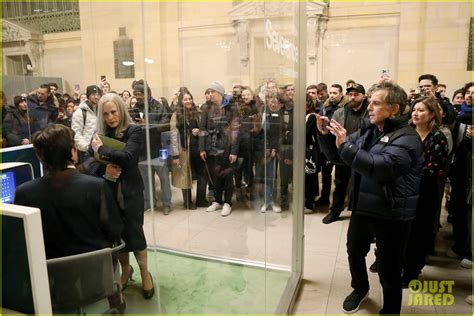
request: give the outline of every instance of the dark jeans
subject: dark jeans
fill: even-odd
[[[193,174],[197,180],[196,195],[196,204],[203,204],[207,203],[206,198],[206,187],[209,180],[208,176],[204,162],[200,157],[198,152],[192,152],[190,157],[191,167]]]
[[[402,259],[402,253],[405,248],[410,228],[410,222],[390,221],[359,215],[353,213],[350,220],[347,236],[347,248],[350,270],[352,278],[351,285],[354,290],[364,292],[369,291],[369,284],[366,263],[366,256],[370,249],[371,242],[376,238],[377,256],[377,270],[383,290],[383,312],[389,314],[399,314],[401,309],[402,293],[401,277]]]
[[[330,192],[331,192],[332,177],[331,173],[334,165],[332,164],[327,164],[325,158],[321,167],[322,183],[321,196],[319,197],[323,200],[325,200],[329,201]]]
[[[332,205],[330,208],[331,211],[340,214],[344,209],[344,204],[348,186],[351,175],[351,168],[345,165],[335,165],[335,189],[333,195]]]
[[[282,160],[277,163],[279,164],[280,176],[280,185],[281,203],[284,208],[287,208],[289,204],[289,198],[288,193],[289,193],[288,189],[289,185],[292,181],[293,170],[293,166],[285,164]]]
[[[311,174],[305,173],[305,207],[309,209],[313,209],[316,196],[318,196],[319,192],[319,186],[318,173],[315,173]]]
[[[213,181],[214,191],[214,195],[215,201],[220,204],[227,203],[232,206],[232,199],[234,187],[234,173],[233,167],[228,160],[228,156],[224,157],[218,156],[208,156],[207,161],[210,173]],[[222,198],[224,193],[224,201]]]

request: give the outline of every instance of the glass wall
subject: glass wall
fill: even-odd
[[[131,254],[130,262],[135,271],[124,292],[128,313],[270,313],[287,311],[301,275],[302,253],[303,146],[305,93],[304,52],[299,47],[305,39],[305,22],[299,19],[305,13],[305,5],[298,2],[235,1],[213,2],[138,2],[78,2],[78,10],[45,3],[21,10],[21,4],[3,3],[10,14],[3,22],[3,90],[8,99],[1,104],[13,105],[13,96],[24,94],[27,106],[23,114],[26,130],[16,131],[14,126],[3,123],[3,145],[8,146],[27,144],[34,132],[51,123],[71,124],[75,113],[88,104],[95,111],[89,96],[96,91],[88,86],[96,85],[104,93],[118,93],[127,105],[132,120],[144,133],[143,149],[139,155],[138,169],[144,183],[142,211],[141,199],[132,207],[144,212],[144,231],[148,248],[148,268],[155,284],[155,295],[147,301],[142,296],[142,280],[137,260]],[[48,112],[41,123],[28,115],[43,106]],[[52,95],[40,85],[54,82],[58,84],[57,96]],[[71,23],[80,19],[80,29],[66,28],[64,16],[69,16]],[[44,23],[45,16],[56,26],[47,30],[36,23]],[[31,21],[26,27],[15,19],[15,12],[22,12],[21,19]],[[102,309],[106,301],[88,307],[91,312]],[[73,101],[69,105],[64,94],[68,94]],[[142,190],[131,188],[135,197]]]

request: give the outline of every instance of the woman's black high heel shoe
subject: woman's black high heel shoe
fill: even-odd
[[[150,272],[149,271],[149,275],[153,286],[150,290],[142,290],[142,294],[145,299],[151,299],[153,296],[155,292],[155,290],[152,276]]]
[[[128,284],[129,279],[130,280],[134,280],[132,278],[134,271],[133,266],[130,265],[130,270],[129,275],[128,275],[125,283],[123,284],[122,285],[122,290],[123,292],[126,288]]]

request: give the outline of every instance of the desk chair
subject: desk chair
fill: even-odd
[[[66,312],[77,311],[78,316],[83,314],[82,307],[99,301],[115,294],[120,294],[121,289],[120,284],[114,278],[114,270],[112,253],[122,248],[126,245],[123,243],[115,248],[106,248],[81,254],[47,260],[47,264],[51,299],[53,312]],[[118,308],[112,308],[104,312],[107,314],[119,314]]]

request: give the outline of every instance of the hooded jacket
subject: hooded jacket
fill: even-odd
[[[74,139],[79,150],[85,152],[88,150],[92,137],[92,136],[96,129],[97,115],[95,111],[93,111],[89,105],[90,101],[86,100],[80,104],[78,109],[74,112],[72,118],[71,127],[74,131],[75,135]],[[84,114],[87,116],[84,119]]]
[[[421,140],[415,129],[407,125],[409,115],[406,115],[386,120],[383,132],[379,132],[377,127],[367,121],[363,123],[360,130],[348,136],[347,141],[340,146],[339,154],[342,159],[352,170],[353,186],[351,204],[351,208],[355,214],[368,216],[386,220],[409,221],[415,218],[419,191],[420,177],[423,160],[423,148]]]

